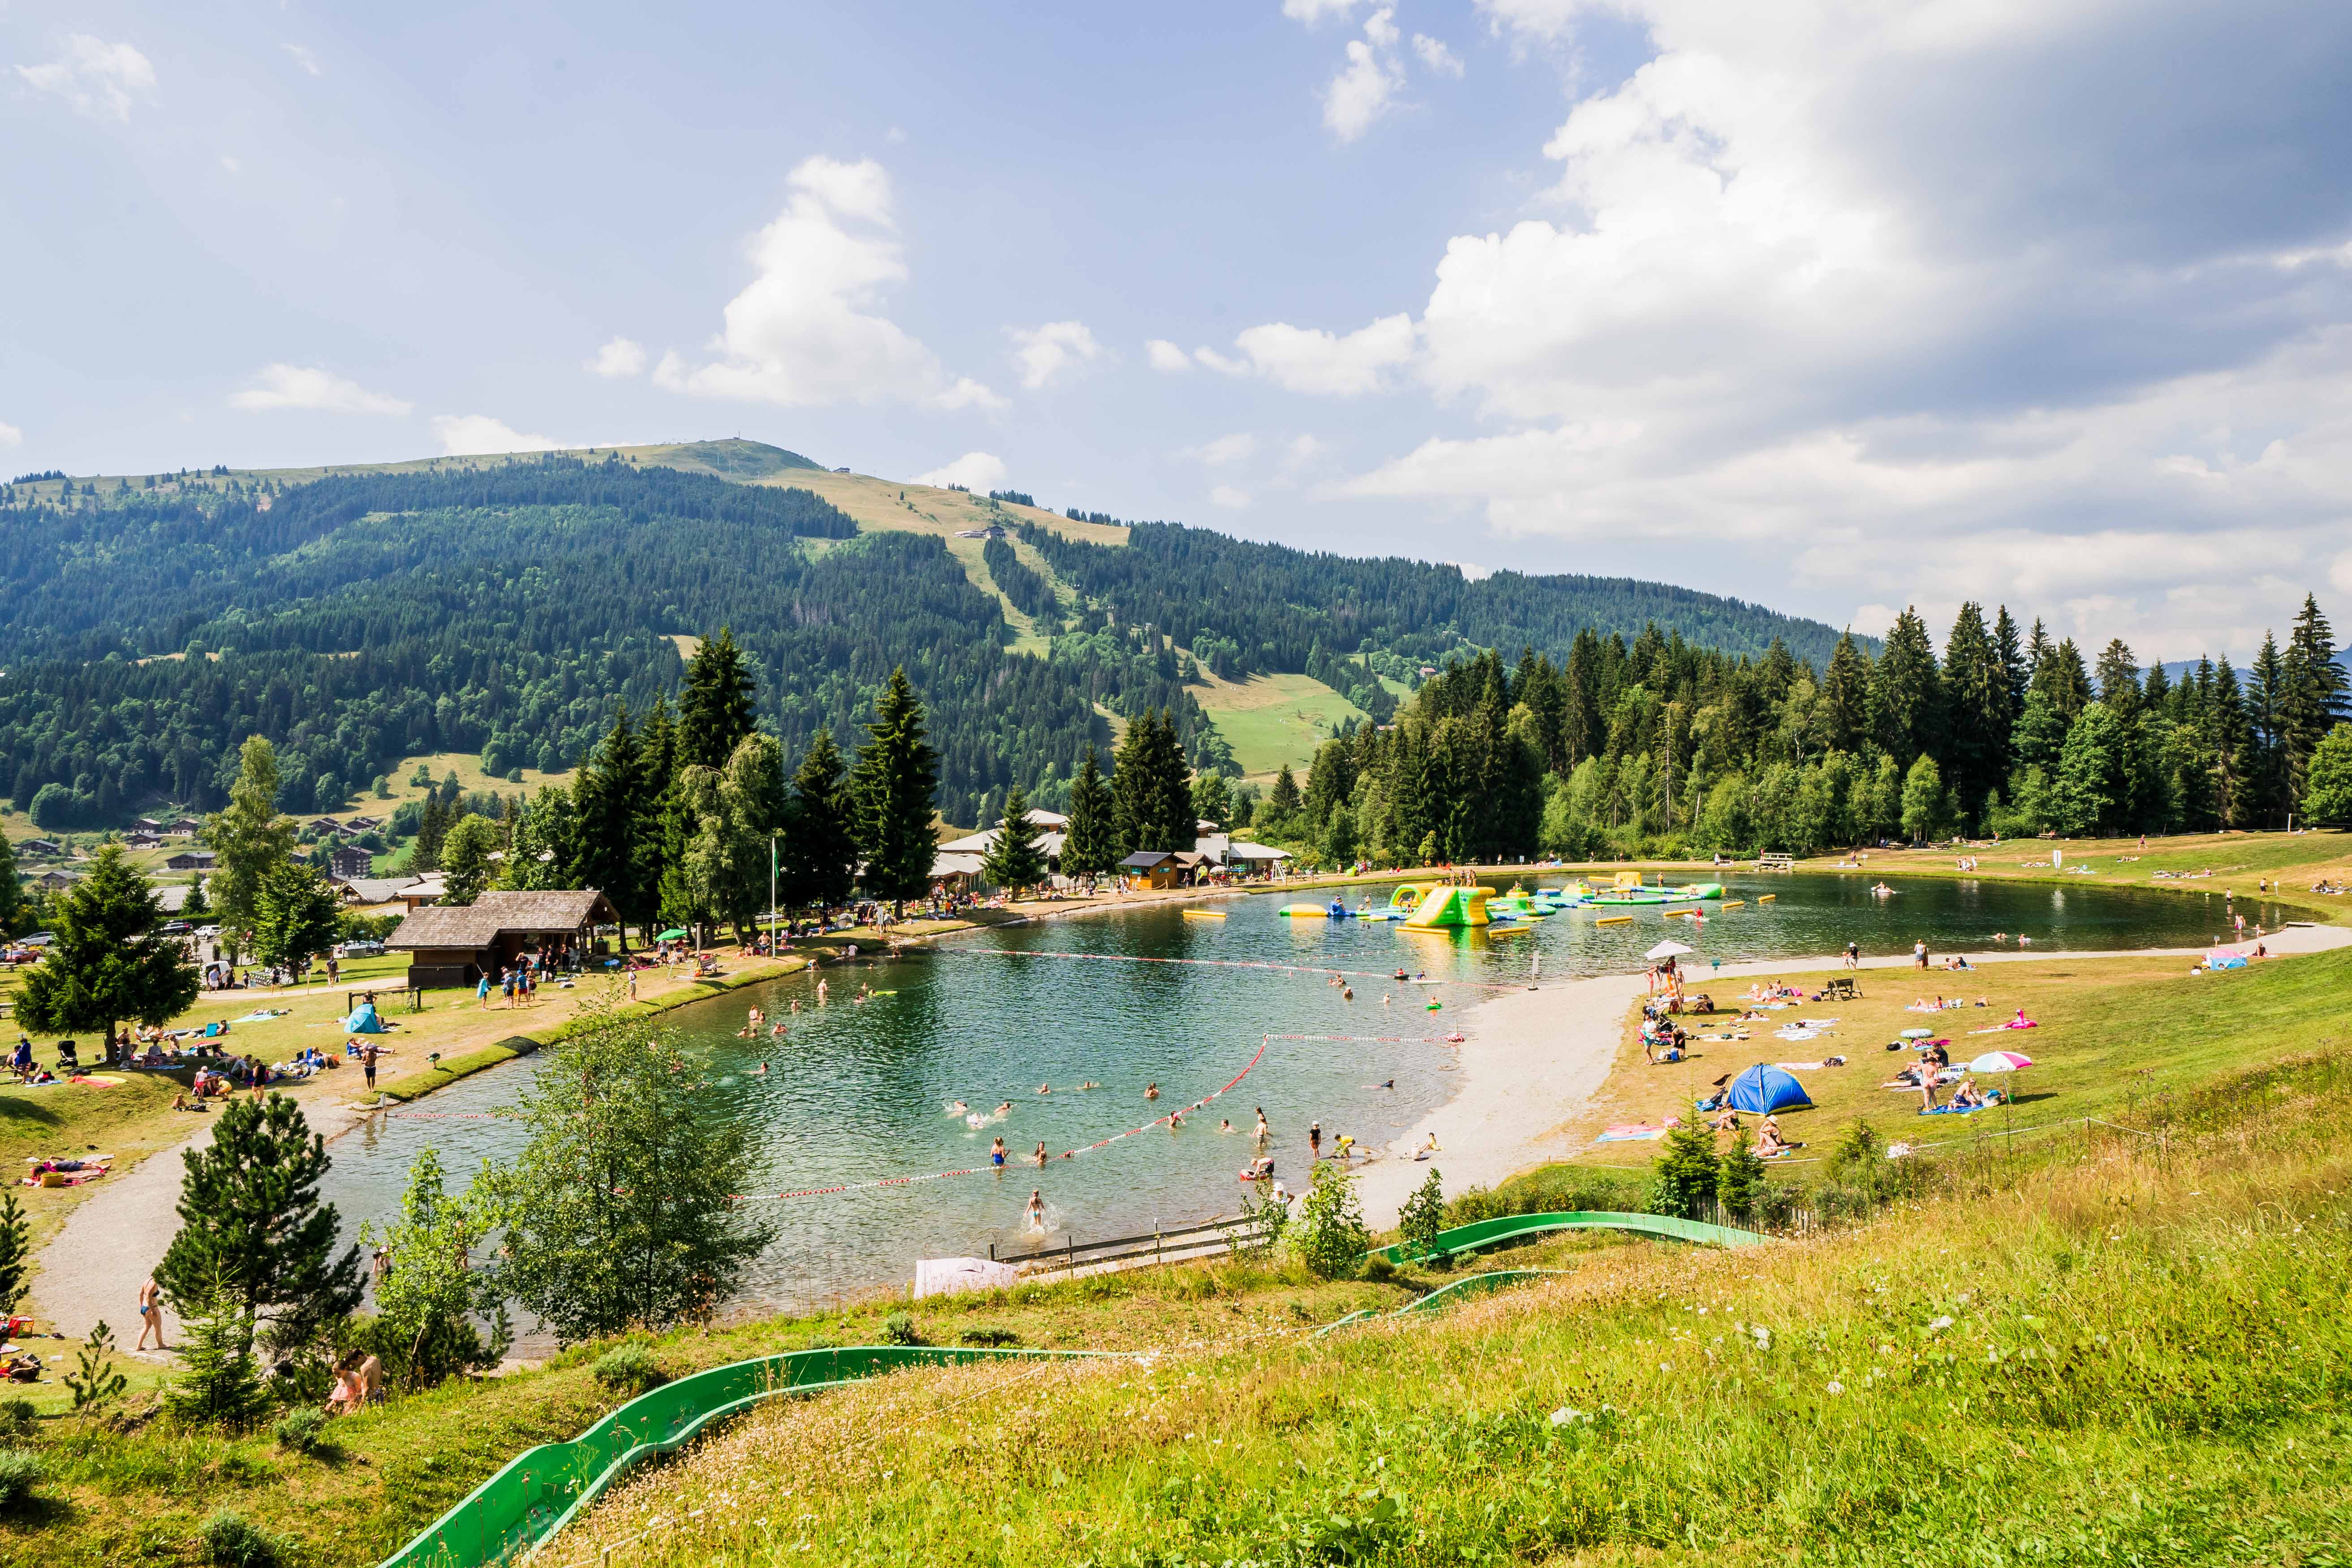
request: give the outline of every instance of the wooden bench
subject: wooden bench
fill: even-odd
[[[1859,1000],[1859,993],[1854,980],[1848,977],[1837,977],[1827,982],[1822,994],[1823,1000]]]

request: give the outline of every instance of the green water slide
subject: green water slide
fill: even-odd
[[[859,1346],[794,1352],[724,1365],[678,1379],[618,1407],[570,1442],[539,1446],[517,1457],[383,1563],[383,1568],[482,1568],[501,1563],[548,1541],[635,1463],[685,1445],[715,1423],[777,1394],[812,1394],[887,1372],[913,1367],[965,1365],[994,1360],[1116,1358],[1119,1352],[1022,1351],[913,1346]]]
[[[1763,1244],[1771,1238],[1760,1233],[1674,1216],[1604,1211],[1570,1211],[1500,1216],[1443,1231],[1436,1239],[1440,1251],[1466,1252],[1504,1242],[1519,1240],[1551,1230],[1580,1228],[1605,1228],[1639,1232],[1675,1239],[1738,1247]],[[1402,1243],[1377,1249],[1370,1255],[1402,1262],[1406,1255]]]

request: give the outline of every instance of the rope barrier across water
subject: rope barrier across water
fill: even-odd
[[[1250,969],[1303,974],[1330,975],[1395,982],[1394,972],[1352,971],[1328,966],[1282,963],[1266,961],[1223,960],[1040,950],[961,948],[935,950],[942,956],[1050,958],[1135,963],[1149,963]],[[1406,983],[1455,985],[1482,990],[1515,992],[1531,988],[1523,983],[1501,983],[1425,977]]]

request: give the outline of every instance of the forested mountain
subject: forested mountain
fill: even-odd
[[[968,569],[939,534],[866,527],[793,479],[810,461],[750,442],[677,449],[700,471],[567,456],[338,474],[299,484],[219,469],[177,483],[53,481],[0,491],[0,524],[10,542],[0,586],[0,783],[45,827],[110,827],[154,803],[208,809],[221,803],[244,736],[259,732],[278,745],[288,811],[334,810],[407,755],[478,751],[488,772],[570,767],[591,752],[622,701],[641,711],[681,678],[675,640],[730,627],[756,678],[761,718],[796,757],[822,728],[844,734],[866,719],[892,668],[903,665],[930,710],[946,816],[981,821],[1015,782],[1059,806],[1084,755],[1108,753],[1113,716],[1165,710],[1192,766],[1231,772],[1231,752],[1184,686],[1192,656],[1225,675],[1300,670],[1336,686],[1380,718],[1395,707],[1374,671],[1412,681],[1420,662],[1524,645],[1564,660],[1580,631],[1638,633],[1653,617],[1693,646],[1760,655],[1776,636],[1801,651],[1829,645],[1829,628],[1654,584],[1507,574],[1469,584],[1453,568],[1310,554],[1170,525],[1138,526],[1129,548],[1074,542],[1031,521],[1020,531],[1051,579],[998,540]],[[1014,652],[1008,602],[1051,641],[1043,652]]]

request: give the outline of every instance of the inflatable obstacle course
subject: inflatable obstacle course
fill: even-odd
[[[1493,892],[1485,887],[1441,886],[1429,889],[1404,924],[1412,929],[1461,929],[1485,927],[1492,923],[1487,906]]]

